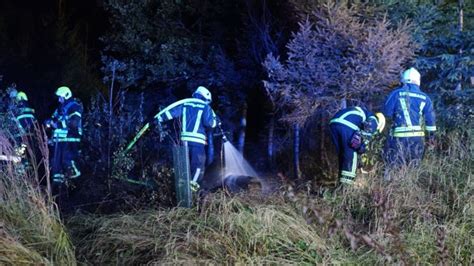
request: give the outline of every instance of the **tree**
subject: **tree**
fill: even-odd
[[[438,1],[436,4],[431,1],[422,1],[421,4],[412,2],[408,2],[403,5],[390,0],[380,2],[387,11],[392,22],[397,23],[403,20],[410,19],[413,23],[413,29],[412,34],[420,49],[416,50],[417,58],[415,64],[419,69],[423,75],[423,87],[433,91],[452,90],[458,87],[468,88],[473,86],[470,82],[470,77],[474,76],[473,64],[474,50],[474,26],[473,19],[463,19],[464,17],[472,18],[474,14],[474,4],[471,0],[464,4],[463,1]]]
[[[393,27],[385,16],[378,15],[369,7],[326,4],[305,15],[306,19],[300,22],[298,30],[287,45],[288,53],[288,59],[282,63],[279,58],[269,54],[264,64],[269,78],[263,82],[270,97],[283,114],[281,119],[295,126],[295,136],[299,136],[298,125],[302,125],[314,114],[319,111],[326,114],[333,113],[343,99],[347,99],[357,102],[370,102],[376,94],[387,91],[391,85],[398,81],[398,74],[403,69],[403,65],[414,57],[415,46],[410,37],[410,25],[406,23]],[[295,140],[295,157],[298,156],[298,144]],[[375,14],[371,17],[364,17],[363,14]],[[327,115],[322,116],[327,119]]]
[[[346,98],[357,101],[365,101],[370,100],[371,95],[385,91],[398,80],[398,74],[403,68],[403,64],[412,59],[415,47],[408,33],[410,28],[409,24],[400,24],[396,29],[391,29],[390,24],[385,17],[377,17],[372,20],[360,20],[362,10],[329,4],[308,15],[308,19],[300,23],[300,27],[288,44],[288,59],[283,63],[277,58],[270,54],[264,63],[269,77],[265,82],[265,87],[281,108],[285,109],[285,115],[281,118],[291,123],[303,124],[314,112],[318,107],[337,107],[337,103],[342,99]]]
[[[239,76],[223,48],[223,36],[214,28],[215,21],[223,15],[218,12],[224,7],[215,1],[194,2],[169,0],[161,1],[155,0],[149,1],[143,0],[139,1],[106,1],[106,9],[110,13],[112,30],[102,38],[106,45],[104,52],[105,56],[103,62],[107,66],[109,61],[117,59],[124,62],[128,67],[122,72],[118,73],[118,80],[123,88],[133,87],[138,88],[163,87],[183,87],[191,90],[202,84],[211,87],[221,87],[238,84]]]

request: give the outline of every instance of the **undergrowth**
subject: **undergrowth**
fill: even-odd
[[[14,164],[3,164],[0,180],[0,264],[13,265],[21,264],[74,265],[78,262],[91,265],[168,264],[422,264],[472,265],[474,245],[474,184],[473,180],[474,156],[472,148],[455,133],[442,133],[439,149],[428,151],[421,165],[401,168],[386,172],[381,165],[375,164],[369,173],[360,175],[356,186],[331,191],[300,189],[289,183],[284,184],[280,190],[269,196],[250,191],[234,196],[221,192],[207,196],[200,206],[192,208],[151,209],[125,214],[104,215],[96,214],[74,214],[66,220],[67,232],[61,222],[58,211],[50,196],[28,172],[19,174]],[[10,153],[12,148],[2,144],[2,154]],[[392,182],[383,181],[383,174],[391,175]]]
[[[57,207],[52,201],[49,193],[41,188],[38,176],[23,168],[21,164],[2,161],[0,167],[0,265],[76,265],[76,259],[73,246],[62,222]],[[4,134],[0,131],[0,154],[5,155],[14,154],[14,148]]]
[[[144,264],[148,263],[173,264],[181,263],[242,264],[401,264],[461,264],[468,265],[473,263],[474,208],[473,151],[464,145],[453,135],[445,135],[449,147],[442,151],[429,151],[421,166],[401,168],[388,173],[393,179],[390,183],[383,181],[381,165],[376,165],[372,171],[362,176],[355,187],[320,194],[309,191],[298,191],[290,184],[286,184],[279,193],[265,198],[248,192],[231,198],[223,192],[209,196],[200,208],[186,209],[180,208],[143,211],[132,214],[107,216],[89,215],[73,217],[67,224],[73,229],[78,251],[79,260],[94,264]]]

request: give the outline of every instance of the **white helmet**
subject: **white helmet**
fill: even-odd
[[[401,78],[401,82],[405,84],[415,84],[419,86],[420,86],[420,82],[421,76],[419,72],[414,68],[413,67],[408,69],[403,72]]]
[[[208,104],[212,102],[212,96],[210,91],[206,88],[202,86],[199,86],[193,94],[193,98],[197,94],[202,96]]]

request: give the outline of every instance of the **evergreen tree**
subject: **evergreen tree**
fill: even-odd
[[[417,52],[416,65],[423,74],[422,82],[424,87],[433,91],[448,90],[452,90],[459,86],[463,88],[473,87],[471,80],[474,74],[474,2],[468,1],[462,6],[464,23],[462,31],[460,29],[460,8],[459,4],[464,1],[438,1],[434,3],[431,1],[420,1],[423,3],[408,1],[402,5],[395,1],[388,0],[379,2],[385,7],[392,21],[396,23],[403,20],[410,19],[413,23],[414,27],[412,34],[419,46]]]
[[[409,35],[410,29],[409,24],[401,24],[397,27],[392,27],[386,18],[375,16],[370,19],[362,15],[375,12],[369,7],[327,4],[307,14],[308,18],[300,23],[300,28],[287,45],[288,51],[288,59],[283,63],[271,54],[264,63],[268,73],[268,78],[265,82],[265,87],[278,106],[285,109],[286,115],[282,118],[292,123],[302,123],[320,107],[337,107],[337,103],[344,99],[368,102],[373,95],[385,91],[398,80],[398,74],[402,69],[404,64],[413,57],[415,47]]]

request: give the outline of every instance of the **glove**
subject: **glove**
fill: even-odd
[[[47,128],[52,128],[56,129],[57,127],[57,123],[51,120],[52,119],[47,119],[44,123]]]
[[[198,191],[200,187],[198,183],[195,181],[190,181],[190,187],[193,192],[194,192]]]
[[[353,134],[349,143],[349,145],[352,149],[356,150],[356,151],[360,149],[363,143],[362,141],[362,137],[359,131],[355,131]]]
[[[21,156],[25,155],[27,146],[26,144],[22,143],[20,146],[15,148],[15,153],[16,155],[21,157]]]

